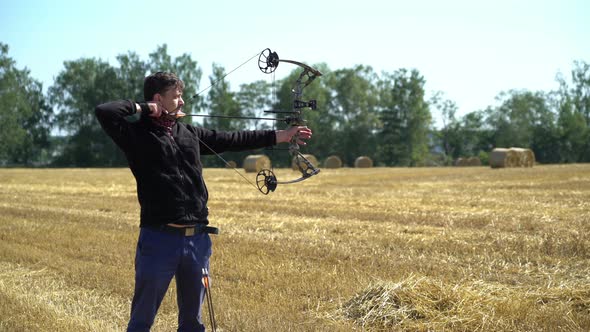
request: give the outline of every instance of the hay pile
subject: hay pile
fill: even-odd
[[[470,157],[468,158],[459,158],[455,160],[454,165],[455,166],[463,167],[466,166],[480,166],[482,165],[481,161],[479,157]]]
[[[268,156],[264,155],[250,155],[245,158],[243,163],[243,167],[246,172],[258,172],[263,169],[271,169],[271,162]]]
[[[316,157],[310,154],[303,154],[303,157],[310,161],[312,165],[318,165],[318,162]],[[292,170],[299,170],[297,163],[298,159],[295,157],[293,157],[291,165]],[[307,169],[307,165],[304,164],[306,163],[301,163],[300,167],[301,166],[305,171]]]
[[[445,285],[441,282],[425,277],[411,276],[397,283],[382,283],[371,286],[342,305],[338,314],[344,318],[351,319],[357,324],[368,330],[435,330],[440,331],[459,327],[465,331],[485,331],[489,321],[494,319],[494,307],[491,302],[492,296],[489,289],[482,289],[478,290],[471,287],[456,285]],[[495,322],[496,328],[499,322]]]
[[[493,149],[489,156],[489,163],[492,168],[517,167],[533,167],[535,162],[535,156],[532,150],[528,149],[512,147],[508,149],[504,148],[497,148]]]
[[[355,161],[354,166],[357,168],[369,168],[373,167],[373,163],[372,159],[366,156],[359,156]]]
[[[229,161],[225,164],[225,168],[228,168],[233,169],[237,167],[237,163],[235,161],[231,160]]]
[[[525,286],[508,286],[503,284],[474,281],[461,284],[445,284],[442,280],[411,275],[400,282],[380,282],[367,288],[340,306],[329,318],[351,320],[365,330],[380,331],[517,331],[526,325],[521,325],[527,315],[522,312],[543,315],[542,311],[554,306],[566,312],[574,310],[581,313],[590,312],[590,290],[566,286],[561,284],[540,289],[532,288],[527,290]],[[545,330],[542,322],[532,330]],[[542,320],[538,316],[532,320]],[[572,330],[577,330],[575,324]]]
[[[342,161],[339,157],[335,155],[330,155],[324,162],[324,166],[325,168],[334,169],[341,168],[342,166]]]

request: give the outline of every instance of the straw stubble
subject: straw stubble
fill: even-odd
[[[230,331],[551,331],[590,331],[590,242],[590,165],[570,165],[504,169],[500,172],[486,167],[462,168],[356,168],[324,169],[321,174],[299,184],[279,186],[272,195],[263,196],[229,169],[204,169],[210,195],[210,222],[222,230],[214,238],[210,275],[215,286],[215,315],[219,330]],[[133,289],[133,260],[138,231],[138,208],[133,177],[127,169],[1,169],[0,180],[0,331],[124,331]],[[153,331],[175,331],[177,316],[174,280],[162,304]],[[276,169],[278,179],[296,175],[289,169]]]

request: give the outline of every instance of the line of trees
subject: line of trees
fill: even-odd
[[[556,76],[557,90],[548,92],[520,90],[502,91],[497,97],[498,104],[457,117],[457,105],[440,91],[427,97],[424,88],[426,80],[417,69],[399,69],[393,72],[376,73],[369,65],[331,71],[325,63],[315,66],[325,74],[304,90],[305,98],[318,100],[318,111],[305,111],[308,124],[314,131],[313,141],[305,150],[321,160],[331,155],[337,155],[349,166],[357,156],[366,155],[372,158],[378,166],[402,166],[449,165],[458,157],[478,156],[486,163],[488,152],[495,147],[531,147],[540,163],[590,162],[590,63],[576,60],[569,79],[561,75]],[[64,62],[64,67],[44,95],[41,83],[33,78],[27,69],[18,69],[8,53],[9,46],[0,42],[0,166],[115,167],[126,165],[124,157],[102,131],[94,116],[94,107],[102,102],[119,99],[143,100],[143,78],[153,71],[173,71],[185,81],[186,112],[241,116],[265,116],[263,110],[291,109],[291,89],[301,69],[295,68],[286,78],[273,83],[263,80],[241,85],[234,92],[225,78],[226,69],[215,63],[208,82],[216,82],[205,94],[193,99],[202,77],[202,70],[188,53],[174,58],[168,54],[166,44],[160,46],[143,61],[135,52],[118,55],[116,67],[100,59],[86,58]],[[272,128],[273,124],[259,120],[205,118],[199,125],[218,130],[228,130]],[[286,155],[275,152],[272,157],[274,165],[285,166],[289,162]],[[206,166],[223,166],[217,158],[205,159]],[[230,153],[225,157],[240,162],[246,154]],[[436,129],[433,124],[433,113],[441,119],[443,125]]]

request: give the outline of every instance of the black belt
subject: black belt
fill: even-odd
[[[186,236],[192,236],[196,234],[202,233],[215,234],[219,234],[219,229],[215,227],[208,226],[200,224],[196,224],[198,225],[183,227],[175,227],[167,225],[155,226],[148,226],[146,227],[155,230],[174,234],[178,234]]]

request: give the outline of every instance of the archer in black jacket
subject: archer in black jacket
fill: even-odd
[[[176,276],[179,313],[179,331],[204,331],[201,315],[201,308],[205,293],[201,280],[204,271],[209,268],[209,258],[211,254],[211,240],[208,233],[208,211],[207,207],[208,193],[202,174],[201,154],[206,154],[255,149],[289,141],[297,134],[299,144],[305,144],[302,140],[311,138],[311,130],[305,127],[293,127],[287,130],[268,130],[225,132],[210,130],[182,123],[176,120],[184,115],[182,93],[185,84],[172,73],[159,72],[145,78],[144,84],[145,104],[128,100],[114,101],[97,106],[95,112],[102,127],[124,153],[137,183],[138,199],[141,207],[140,232],[137,246],[135,266],[135,288],[128,331],[149,331],[172,277]]]
[[[131,170],[136,179],[138,197],[141,207],[141,217],[140,226],[158,226],[170,223],[181,224],[207,224],[207,205],[208,193],[202,177],[202,165],[200,159],[201,154],[213,154],[206,146],[212,148],[215,152],[247,150],[271,146],[276,143],[276,133],[270,130],[259,131],[219,132],[177,122],[168,127],[148,116],[132,117],[136,112],[136,103],[131,101],[117,101],[100,105],[96,109],[96,115],[105,131],[123,151],[128,161]]]

